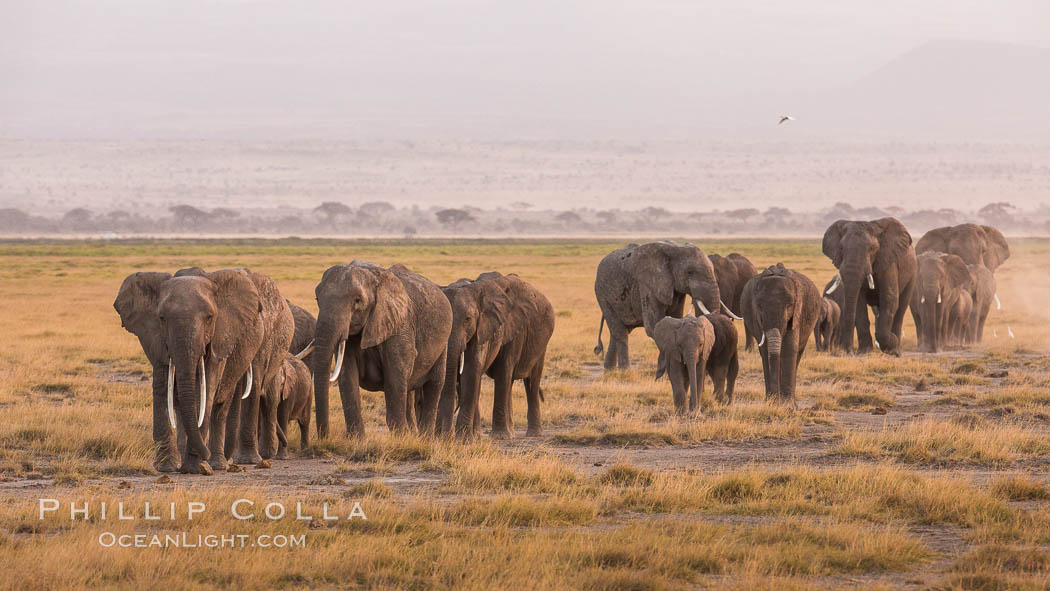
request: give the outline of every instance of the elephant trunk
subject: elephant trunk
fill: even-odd
[[[452,428],[453,416],[459,401],[457,393],[464,352],[464,345],[461,338],[453,336],[448,343],[446,357],[445,380],[439,400],[436,433],[442,435],[449,432]]]
[[[319,333],[315,343],[315,348],[312,354],[312,370],[314,385],[314,399],[318,438],[323,439],[327,438],[329,429],[329,393],[330,379],[329,372],[335,345],[326,338],[322,338]]]
[[[690,410],[700,410],[700,395],[697,374],[697,360],[693,359],[686,362],[689,382],[689,388],[690,402],[696,399],[696,407]]]
[[[938,287],[923,285],[921,289],[919,308],[919,314],[923,321],[922,333],[923,351],[930,352],[936,352],[940,351],[939,332],[941,321],[939,308],[943,305],[940,300]]]
[[[777,328],[766,330],[763,334],[766,346],[766,352],[768,368],[769,382],[767,385],[767,397],[780,396],[781,386],[780,382],[781,370],[781,348],[782,340],[781,331]]]
[[[858,260],[852,261],[846,260],[840,268],[841,286],[843,293],[843,307],[841,311],[840,325],[842,329],[840,333],[840,348],[847,353],[853,351],[853,340],[856,327],[858,308],[858,302],[861,296],[862,285],[867,285],[871,272],[866,260]]]
[[[174,357],[177,397],[182,425],[187,437],[187,446],[190,453],[199,457],[202,462],[209,459],[210,453],[203,439],[199,425],[201,415],[205,410],[203,406],[197,407],[204,401],[200,400],[201,389],[205,387],[206,379],[203,362],[203,355],[192,351],[187,342],[177,349]]]

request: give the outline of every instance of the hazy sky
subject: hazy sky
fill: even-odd
[[[347,2],[98,0],[70,2],[0,0],[0,133],[8,135],[122,137],[252,137],[279,136],[404,137],[434,135],[504,137],[663,135],[681,126],[731,127],[754,116],[768,117],[771,104],[789,109],[804,95],[845,86],[931,39],[956,39],[1047,46],[1050,12],[1047,0],[825,0],[704,2],[687,0],[494,2],[489,0]]]

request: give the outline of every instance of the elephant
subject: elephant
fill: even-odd
[[[450,433],[454,427],[458,437],[468,437],[477,432],[480,422],[480,413],[474,393],[475,388],[503,345],[513,337],[514,330],[505,323],[513,321],[510,317],[512,303],[502,288],[494,282],[476,281],[464,278],[441,288],[451,305],[453,316],[452,327],[448,343],[444,386],[439,400],[436,431],[439,435]],[[453,423],[457,406],[459,410],[459,418]]]
[[[515,274],[502,274],[498,272],[487,272],[478,276],[476,283],[492,283],[503,291],[510,305],[502,330],[502,344],[486,362],[486,373],[495,381],[491,436],[496,439],[509,437],[513,432],[512,407],[512,386],[514,380],[523,379],[527,403],[527,437],[536,437],[542,433],[540,405],[544,398],[541,382],[545,365],[546,350],[555,327],[554,309],[544,294]],[[460,413],[457,417],[457,430],[472,422],[471,405],[476,406],[480,391],[480,373],[463,380]]]
[[[656,324],[653,337],[661,353],[655,378],[657,381],[667,372],[671,384],[676,415],[684,415],[688,412],[701,416],[700,397],[703,389],[706,366],[715,342],[714,325],[705,317],[688,316],[683,318],[665,317]],[[686,397],[688,392],[688,409]]]
[[[402,432],[416,426],[424,434],[433,432],[437,404],[444,382],[446,366],[446,352],[452,321],[452,311],[448,300],[435,283],[399,264],[384,268],[373,263],[355,260],[348,264],[333,266],[326,270],[315,290],[319,309],[313,349],[313,378],[318,438],[328,437],[329,421],[328,387],[330,382],[338,380],[347,432],[352,437],[364,435],[364,429],[359,388],[385,392],[386,424],[391,431]],[[409,405],[418,398],[420,411],[413,426],[408,418],[415,413]],[[330,368],[334,354],[336,367]]]
[[[831,351],[833,344],[837,340],[841,313],[839,305],[835,300],[825,294],[821,299],[817,322],[814,329],[814,340],[817,351]]]
[[[741,319],[740,314],[740,297],[744,286],[748,280],[757,274],[756,267],[745,257],[737,253],[732,253],[725,257],[715,254],[710,254],[709,259],[711,260],[719,287],[721,298],[737,320]],[[745,336],[746,348],[750,350],[754,342],[753,335],[748,334],[745,329]]]
[[[311,420],[313,387],[311,374],[306,364],[298,357],[290,353],[286,353],[279,373],[275,381],[275,388],[279,400],[277,415],[279,446],[276,459],[288,459],[287,446],[288,426],[290,420],[295,420],[299,425],[301,449],[306,449],[309,445],[309,429]]]
[[[809,278],[778,263],[768,268],[747,283],[741,299],[745,324],[753,334],[761,336],[758,345],[762,360],[767,400],[794,403],[796,372],[810,335],[816,324],[820,302],[820,293]]]
[[[971,292],[964,288],[955,288],[953,296],[953,304],[949,310],[948,331],[947,341],[949,345],[957,347],[964,345],[966,336],[970,330],[969,325],[973,311],[973,300],[971,296]]]
[[[983,265],[977,264],[972,264],[968,266],[975,280],[971,294],[973,301],[973,313],[969,326],[969,333],[966,339],[968,343],[974,344],[983,342],[983,332],[985,323],[993,301],[998,309],[1002,309],[997,293],[996,281],[993,272]]]
[[[266,398],[293,332],[291,313],[272,280],[246,269],[229,269],[207,273],[197,267],[172,274],[141,272],[126,277],[113,304],[125,329],[137,336],[153,368],[153,435],[157,448],[155,465],[159,471],[175,471],[177,458],[181,452],[180,473],[198,473],[225,468],[231,454],[235,463],[255,463],[261,460],[260,449],[269,456],[276,452],[276,405]],[[180,443],[176,443],[172,432],[178,417]],[[262,402],[264,427],[260,444],[260,398]],[[236,387],[244,377],[244,388]]]
[[[732,320],[724,314],[711,314],[704,317],[712,324],[714,332],[714,342],[706,366],[706,373],[711,377],[716,401],[732,405],[735,388],[735,383],[739,372],[738,351],[738,332]]]
[[[884,218],[872,221],[856,221],[838,220],[825,231],[821,249],[839,271],[838,280],[831,291],[842,289],[841,317],[839,346],[843,352],[852,353],[854,332],[858,341],[858,352],[865,353],[873,350],[867,307],[874,306],[876,323],[875,340],[882,352],[899,356],[903,321],[913,291],[916,268],[916,258],[910,234],[896,218]]]
[[[916,287],[912,295],[911,309],[916,328],[919,352],[940,352],[947,343],[946,338],[949,332],[949,313],[956,304],[961,288],[971,288],[973,278],[970,270],[960,257],[951,254],[929,251],[917,256]]]
[[[712,263],[701,249],[691,244],[680,245],[672,242],[653,242],[640,245],[634,244],[612,252],[603,258],[597,268],[594,292],[602,312],[595,355],[601,355],[603,351],[601,336],[603,325],[608,322],[610,332],[609,347],[604,360],[605,370],[629,368],[628,337],[631,330],[643,325],[648,336],[653,337],[656,323],[666,316],[677,318],[683,317],[686,296],[690,296],[697,308],[704,314],[724,308]]]
[[[288,350],[302,360],[306,367],[310,369],[312,359],[311,355],[316,326],[316,319],[310,312],[286,300],[291,311],[294,323],[294,331],[292,340]]]
[[[979,264],[993,272],[1010,257],[1009,246],[1005,238],[999,230],[991,226],[985,226],[969,223],[929,230],[918,242],[915,249],[918,254],[933,251],[957,255],[968,265]]]

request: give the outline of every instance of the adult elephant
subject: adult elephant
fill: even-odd
[[[294,326],[293,336],[288,351],[303,361],[307,368],[311,367],[312,359],[310,355],[313,349],[313,344],[316,328],[316,319],[309,311],[286,300],[292,315]]]
[[[709,254],[713,266],[719,287],[721,298],[730,312],[739,320],[742,313],[740,306],[740,298],[745,284],[757,274],[756,267],[745,257],[737,253],[731,253],[725,257],[715,254]],[[745,339],[746,347],[749,351],[753,344],[753,336],[745,330]]]
[[[972,264],[968,266],[974,278],[971,294],[973,301],[972,317],[969,326],[969,332],[966,338],[967,342],[972,344],[982,342],[984,326],[993,301],[999,310],[1001,306],[998,296],[996,281],[993,272],[983,265],[979,264]]]
[[[703,314],[718,311],[724,306],[721,302],[719,287],[711,261],[701,249],[691,244],[680,245],[672,242],[655,242],[640,245],[632,244],[625,248],[613,251],[602,259],[597,269],[594,291],[602,312],[602,323],[608,323],[610,333],[609,348],[604,361],[604,369],[629,368],[628,335],[632,329],[643,326],[648,336],[653,336],[656,323],[666,316],[678,318],[683,316],[686,296],[690,296]],[[601,323],[595,355],[601,355],[604,348],[601,339]]]
[[[359,388],[385,392],[386,421],[390,431],[406,431],[409,427],[409,392],[413,391],[420,399],[419,430],[425,433],[433,432],[437,404],[444,383],[446,364],[446,350],[452,322],[452,311],[448,300],[437,285],[400,264],[387,269],[370,262],[354,261],[346,265],[338,265],[327,269],[315,290],[319,309],[313,349],[313,374],[318,436],[326,439],[329,426],[328,383],[338,380],[348,435],[364,435]],[[331,365],[334,354],[336,358],[334,370]]]
[[[542,431],[540,408],[543,397],[541,382],[544,370],[546,350],[555,326],[554,310],[548,299],[537,289],[514,274],[503,275],[497,271],[480,274],[476,283],[490,283],[501,289],[510,303],[502,332],[502,344],[488,362],[486,372],[494,381],[494,398],[492,420],[492,438],[508,438],[513,431],[512,410],[512,387],[514,380],[523,379],[527,403],[527,437],[539,436]],[[471,377],[468,391],[466,382],[463,389],[469,404],[476,405],[480,394],[480,376]],[[460,414],[457,418],[457,429],[472,421],[472,414],[461,404]]]
[[[758,346],[762,360],[767,399],[782,402],[794,402],[797,369],[810,335],[814,329],[817,319],[821,296],[817,288],[809,278],[778,263],[750,280],[745,286],[741,300],[745,324],[753,334],[760,335]]]
[[[916,287],[912,295],[911,310],[916,327],[919,352],[939,352],[945,347],[950,312],[956,304],[961,288],[971,289],[974,281],[970,270],[959,256],[932,251],[920,254],[917,259]]]
[[[867,309],[869,305],[875,308],[876,324],[875,338],[883,352],[899,356],[904,316],[911,298],[916,270],[916,257],[910,234],[896,218],[883,218],[871,221],[856,221],[838,220],[827,229],[823,237],[822,250],[839,271],[837,289],[842,290],[840,348],[847,353],[853,351],[853,338],[856,331],[859,353],[871,352],[873,348]]]
[[[961,225],[943,227],[930,230],[917,242],[915,249],[918,254],[931,251],[953,254],[960,257],[967,265],[979,264],[993,272],[1010,257],[1010,251],[1006,239],[998,229],[990,226],[966,223]]]
[[[259,402],[277,371],[292,335],[292,314],[270,278],[244,269],[223,270],[207,273],[196,267],[175,273],[134,273],[125,279],[114,303],[124,328],[138,337],[153,367],[154,439],[157,446],[156,466],[159,471],[174,471],[180,450],[172,431],[178,425],[186,440],[178,470],[187,474],[225,468],[230,454],[238,464],[259,462]],[[276,404],[263,415],[273,419],[274,428],[264,430],[263,450],[276,452]],[[246,404],[240,404],[241,397],[248,397]],[[237,434],[236,449],[231,440]],[[244,377],[244,387],[238,387]]]
[[[465,278],[441,288],[451,305],[453,318],[447,351],[445,380],[438,407],[436,432],[443,435],[455,429],[458,436],[469,437],[477,430],[480,419],[478,404],[473,395],[476,387],[503,345],[514,333],[514,327],[509,325],[512,305],[504,290],[494,282],[481,282]],[[459,419],[453,417],[459,407]]]

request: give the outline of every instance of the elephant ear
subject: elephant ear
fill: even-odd
[[[511,305],[510,301],[503,290],[498,286],[489,282],[481,282],[478,286],[480,290],[479,304],[479,312],[480,316],[478,320],[477,338],[478,342],[488,342],[494,339],[507,320]]]
[[[361,342],[361,349],[374,347],[392,337],[400,326],[408,319],[409,300],[408,295],[401,280],[394,273],[384,269],[378,269],[378,280],[374,296],[374,304],[370,314],[364,325]]]
[[[952,227],[943,227],[929,230],[923,236],[916,245],[916,253],[920,254],[931,251],[938,252],[948,252],[947,248],[948,240],[948,233]]]
[[[228,269],[208,273],[205,277],[214,284],[216,312],[215,325],[211,344],[212,352],[220,359],[229,357],[246,333],[259,323],[262,310],[262,301],[257,288],[246,271]]]
[[[825,232],[822,242],[822,251],[825,256],[829,257],[836,268],[839,268],[844,253],[841,244],[842,239],[848,220],[836,220]]]
[[[715,333],[713,324],[706,318],[700,318],[699,321],[701,325],[702,335],[702,348],[700,352],[701,358],[706,361],[710,356],[712,350],[715,343]]]
[[[944,260],[948,278],[952,286],[961,288],[967,291],[971,291],[975,282],[974,276],[964,261],[959,257],[955,255],[945,255]]]
[[[912,238],[903,224],[894,218],[884,218],[874,222],[881,230],[878,235],[879,249],[874,266],[884,268],[905,256],[912,247]]]
[[[983,259],[985,265],[988,269],[993,271],[1010,257],[1010,252],[1008,244],[1002,233],[996,228],[989,226],[982,226],[986,234],[987,246]]]
[[[672,305],[674,296],[673,271],[668,259],[668,248],[678,248],[658,243],[651,243],[638,248],[631,258],[631,272],[636,282],[642,295],[643,307],[646,300],[650,298],[665,306]]]
[[[154,365],[166,364],[168,356],[157,309],[159,303],[161,286],[173,276],[169,273],[151,272],[138,272],[130,275],[123,281],[113,305],[121,319],[122,327],[139,338],[140,343],[147,358]]]

